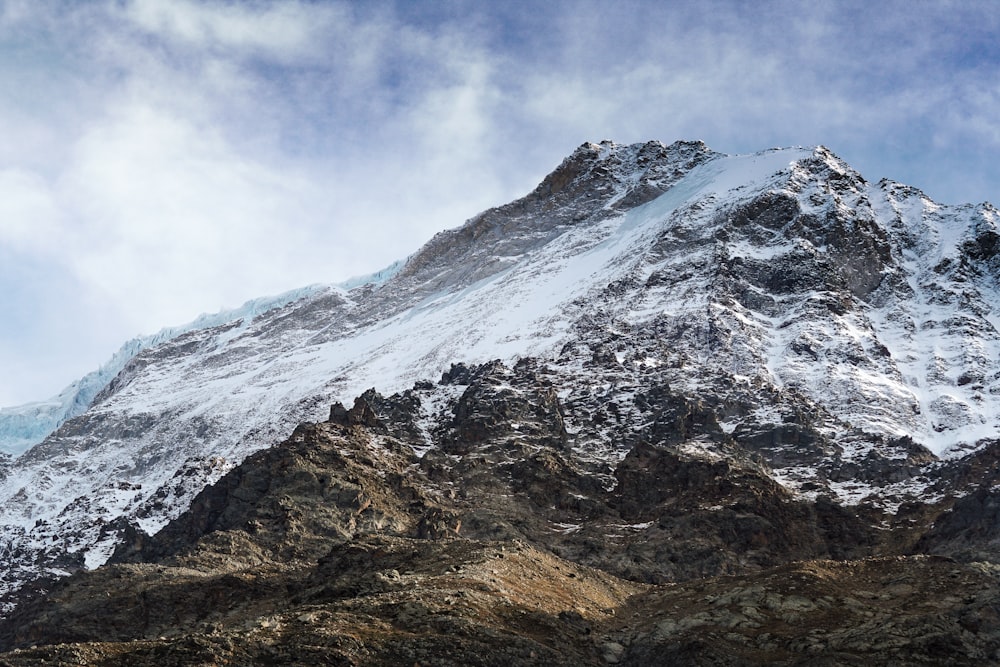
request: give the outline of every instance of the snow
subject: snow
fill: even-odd
[[[384,283],[396,275],[404,268],[409,257],[396,261],[384,268],[371,274],[353,277],[343,282],[337,284],[336,286],[344,290],[350,290],[357,287],[368,285],[375,287]]]
[[[444,385],[428,395],[420,395],[420,416],[416,422],[416,426],[422,435],[426,445],[422,447],[413,447],[417,458],[421,458],[433,448],[433,428],[447,419],[447,411],[459,398],[466,388],[462,385]]]
[[[578,531],[582,528],[582,524],[577,524],[561,523],[553,522],[552,525],[554,526],[553,530],[566,534],[574,533]]]
[[[826,490],[801,491],[801,484],[807,481],[816,482],[816,470],[805,467],[790,467],[772,471],[771,475],[778,483],[806,499],[815,500],[819,494],[828,493],[839,503],[846,506],[854,506],[866,502],[880,508],[888,514],[896,514],[901,504],[906,501],[918,499],[929,504],[938,502],[944,497],[944,493],[935,493],[930,490],[931,481],[928,477],[916,477],[883,485],[876,485],[857,480],[835,481],[826,481]]]
[[[97,396],[125,366],[133,358],[141,351],[169,341],[189,332],[241,321],[244,326],[257,315],[313,294],[321,288],[317,286],[310,286],[271,297],[252,299],[236,309],[221,311],[214,314],[203,314],[187,325],[165,328],[153,335],[134,338],[126,343],[99,369],[74,382],[56,396],[47,400],[14,407],[0,408],[0,450],[16,456],[42,441],[68,419],[83,413]],[[235,336],[237,329],[227,337],[220,336],[219,345]]]
[[[983,438],[995,437],[1000,427],[996,395],[977,381],[959,385],[959,377],[966,372],[985,379],[1000,358],[1000,332],[994,319],[1000,311],[1000,301],[995,285],[972,294],[964,284],[954,285],[939,268],[944,260],[959,265],[959,250],[963,241],[971,239],[973,228],[982,221],[976,212],[960,206],[953,210],[933,203],[918,191],[886,182],[870,188],[869,196],[880,219],[885,219],[902,239],[899,261],[912,297],[906,301],[893,301],[871,311],[874,328],[899,368],[900,385],[913,396],[919,407],[920,421],[914,437],[940,455],[955,456],[963,454],[969,445]],[[962,312],[963,324],[955,326],[956,312]],[[971,307],[957,309],[964,301],[972,299]]]

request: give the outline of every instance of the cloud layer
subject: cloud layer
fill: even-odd
[[[258,296],[373,271],[413,251],[434,233],[527,191],[576,146],[587,140],[701,139],[723,152],[746,152],[777,145],[826,144],[873,179],[885,176],[913,184],[944,202],[998,200],[1000,132],[1000,20],[991,3],[830,2],[806,7],[800,2],[595,2],[443,3],[145,0],[93,2],[6,0],[0,11],[0,274],[0,406],[42,398],[98,365],[126,339]]]

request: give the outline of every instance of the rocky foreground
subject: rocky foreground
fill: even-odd
[[[453,368],[437,386],[426,382],[391,398],[367,391],[350,410],[335,404],[327,422],[301,424],[285,442],[256,453],[198,496],[189,510],[152,538],[126,525],[127,540],[108,565],[21,591],[16,610],[0,624],[0,665],[287,665],[657,665],[980,665],[1000,663],[1000,551],[997,539],[996,451],[988,446],[971,458],[921,471],[931,488],[956,489],[925,503],[909,501],[891,513],[872,503],[844,506],[823,495],[794,494],[773,479],[767,466],[717,428],[711,409],[659,396],[661,424],[655,442],[637,440],[613,469],[569,446],[563,407],[555,390],[526,362],[514,370],[498,364]],[[421,416],[441,391],[452,396],[429,434]]]

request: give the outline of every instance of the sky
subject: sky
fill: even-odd
[[[994,1],[628,1],[449,1],[0,0],[0,407],[45,399],[104,362],[127,340],[259,297],[370,273],[414,252],[436,233],[527,192],[584,141],[702,140],[717,151],[742,154],[777,146],[826,145],[873,181],[885,177],[918,187],[940,203],[1000,203],[1000,17]]]

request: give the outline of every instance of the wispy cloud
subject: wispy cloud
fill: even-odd
[[[265,56],[291,62],[298,61],[321,49],[326,30],[334,16],[334,8],[293,2],[273,4],[218,2],[205,3],[188,0],[136,0],[126,7],[125,15],[143,29],[169,40],[181,42],[183,46],[223,52]]]

